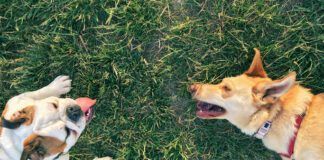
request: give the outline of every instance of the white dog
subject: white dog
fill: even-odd
[[[92,107],[96,101],[89,98],[79,98],[75,100],[68,98],[59,98],[60,95],[68,93],[71,89],[71,81],[68,76],[60,76],[47,86],[35,91],[21,94],[10,99],[7,103],[1,117],[0,136],[0,160],[25,160],[29,159],[36,160],[58,160],[69,159],[68,152],[72,146],[74,146],[87,123],[92,119],[93,115]]]

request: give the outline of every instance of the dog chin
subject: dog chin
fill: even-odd
[[[84,119],[85,118],[81,119],[77,122],[76,123],[69,120],[66,120],[66,127],[75,132],[79,135],[81,134],[85,127],[86,123]]]
[[[223,117],[224,114],[216,116],[210,115],[208,113],[206,114],[207,113],[202,113],[202,111],[197,111],[196,114],[197,117],[201,119],[224,119],[224,115]]]

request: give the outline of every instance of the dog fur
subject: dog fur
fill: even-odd
[[[253,135],[267,121],[272,121],[272,127],[262,140],[263,144],[268,148],[278,153],[286,153],[291,139],[294,135],[296,130],[295,123],[296,116],[305,114],[297,135],[294,151],[292,158],[299,160],[319,160],[324,159],[324,94],[313,95],[309,90],[296,83],[296,73],[293,72],[278,80],[273,80],[268,77],[263,67],[259,50],[255,49],[255,56],[249,69],[244,73],[234,77],[224,78],[222,82],[216,85],[208,84],[194,84],[189,87],[194,99],[198,100],[197,116],[204,119],[225,119],[237,127],[243,132],[249,135]],[[211,112],[204,110],[198,105],[216,105]],[[282,159],[290,159],[283,156]]]
[[[3,160],[19,160],[17,159],[26,160],[30,158],[33,160],[51,160],[55,158],[59,160],[64,160],[69,159],[68,152],[72,146],[74,146],[87,123],[85,114],[79,120],[75,121],[70,120],[66,115],[66,111],[69,106],[78,106],[77,101],[69,98],[59,98],[60,95],[68,93],[71,88],[71,81],[68,76],[58,76],[51,84],[36,91],[23,93],[10,99],[7,104],[2,114],[0,132],[0,159]]]

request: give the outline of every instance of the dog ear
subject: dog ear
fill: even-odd
[[[46,153],[45,147],[44,149],[41,144],[42,140],[42,138],[41,137],[36,135],[37,134],[33,134],[27,138],[24,142],[24,149],[21,157],[20,160],[26,160],[30,159],[35,160],[40,160],[44,158]]]
[[[11,129],[15,129],[21,126],[22,125],[26,125],[26,126],[30,125],[33,121],[34,113],[35,113],[34,106],[27,106],[21,110],[14,113],[10,118],[11,119],[5,119],[3,115],[1,118],[1,126],[5,128]]]
[[[60,140],[54,137],[46,136],[41,136],[36,134],[32,134],[24,140],[23,146],[24,146],[23,152],[20,160],[28,160],[26,159],[39,160],[43,159],[46,157],[54,155],[58,155],[58,156],[63,152],[65,147],[67,146],[66,142]]]
[[[245,73],[247,75],[252,77],[256,77],[267,78],[267,75],[263,67],[263,64],[262,63],[260,51],[256,48],[254,48],[255,54],[255,55],[251,64],[249,68]]]
[[[289,91],[290,88],[295,84],[296,78],[296,73],[294,72],[292,72],[285,77],[279,80],[274,81],[264,86],[264,92],[263,99],[274,100],[278,99],[280,97]]]
[[[24,123],[25,123],[26,119],[22,118],[13,120],[13,121],[5,119],[4,117],[1,117],[1,127],[9,129],[15,129],[19,127]]]

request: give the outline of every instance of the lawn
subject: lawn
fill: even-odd
[[[265,67],[271,77],[277,78],[296,70],[298,79],[303,85],[311,88],[314,93],[324,92],[324,36],[323,32],[324,12],[324,1],[310,0],[303,1],[295,0],[280,1],[268,0],[176,0],[170,1],[148,0],[89,0],[46,0],[42,1],[0,0],[0,105],[2,110],[7,100],[14,95],[46,85],[58,75],[69,75],[73,80],[73,89],[66,97],[90,96],[97,99],[96,116],[71,152],[72,159],[89,160],[97,156],[111,156],[117,159],[228,159],[262,160],[279,159],[276,154],[266,149],[259,140],[245,135],[226,121],[206,120],[197,119],[195,115],[195,104],[187,90],[188,85],[195,82],[208,83],[217,83],[224,77],[237,75],[246,70],[253,57],[253,47],[259,48],[263,56]]]

